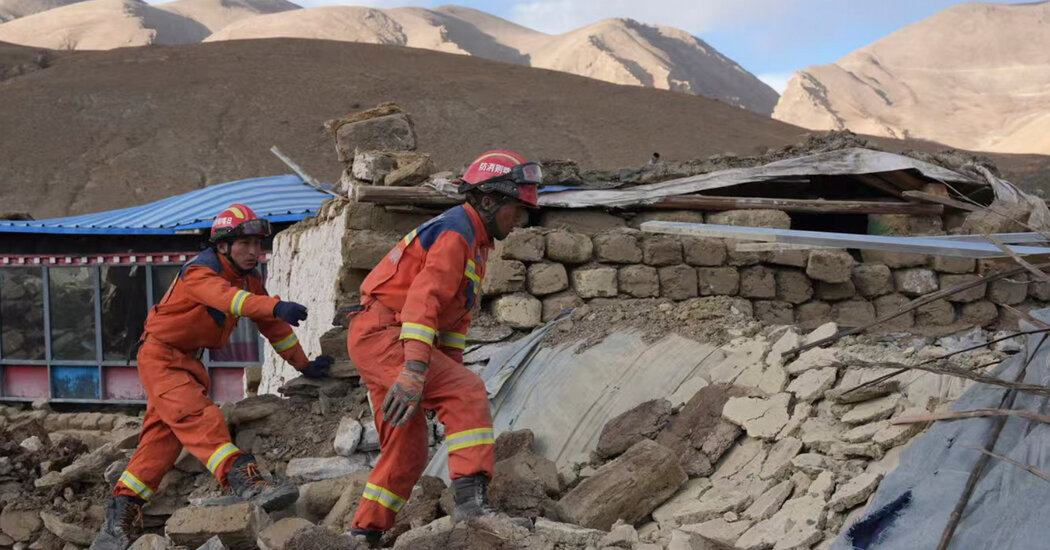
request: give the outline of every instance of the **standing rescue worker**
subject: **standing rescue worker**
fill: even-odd
[[[270,224],[244,205],[235,203],[222,212],[214,221],[211,231],[212,246],[184,266],[159,304],[153,307],[146,321],[137,357],[139,375],[148,399],[137,451],[120,477],[107,506],[105,522],[90,550],[124,550],[131,544],[133,532],[142,525],[142,506],[155,494],[164,474],[173,466],[184,446],[209,469],[219,482],[244,500],[255,502],[267,511],[285,507],[299,498],[297,486],[281,483],[262,473],[253,456],[233,445],[223,414],[209,396],[212,382],[201,360],[203,348],[225,348],[241,316],[252,319],[280,356],[308,377],[324,377],[333,360],[328,355],[309,362],[291,327],[308,318],[305,306],[268,296],[258,269],[262,238],[271,235]]]
[[[528,208],[538,208],[538,186],[542,180],[540,166],[510,151],[496,150],[481,155],[464,172],[458,190],[466,195],[466,204],[452,208],[409,233],[373,269],[361,286],[363,310],[352,319],[348,339],[348,351],[369,390],[373,405],[383,404],[374,414],[381,445],[381,456],[370,476],[352,523],[352,532],[375,544],[384,532],[390,529],[425,467],[428,453],[428,436],[425,415],[416,409],[432,409],[446,428],[450,474],[455,490],[454,522],[490,512],[487,489],[494,467],[494,437],[485,385],[479,376],[462,365],[471,311],[478,303],[487,258],[495,239],[504,239],[512,229],[526,225]]]

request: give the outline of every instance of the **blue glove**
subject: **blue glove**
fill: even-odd
[[[334,360],[333,356],[326,355],[322,355],[309,362],[307,366],[301,371],[302,375],[308,378],[321,378],[326,376],[328,371]]]
[[[283,301],[279,301],[275,307],[273,313],[275,317],[284,321],[293,326],[299,326],[300,321],[307,319],[308,309],[304,306],[295,302]]]

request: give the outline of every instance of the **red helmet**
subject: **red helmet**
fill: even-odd
[[[212,225],[210,240],[213,243],[245,236],[257,236],[263,237],[271,235],[271,228],[268,220],[259,217],[248,207],[242,204],[232,204],[216,217]]]
[[[471,163],[461,178],[460,193],[473,189],[488,193],[499,193],[513,198],[532,208],[538,208],[538,187],[542,182],[542,171],[538,163],[528,162],[519,154],[504,150],[493,150],[483,154]]]

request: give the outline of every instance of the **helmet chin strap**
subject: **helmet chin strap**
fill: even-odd
[[[493,195],[487,195],[495,198],[494,205],[490,208],[485,208],[482,201],[478,201],[477,210],[491,238],[497,240],[502,240],[508,235],[501,231],[496,220],[496,213],[507,201],[501,198],[497,198]]]
[[[241,275],[246,275],[252,271],[250,270],[246,270],[240,267],[236,261],[233,258],[230,252],[233,244],[226,240],[227,244],[227,252],[218,252],[225,257],[233,268]],[[218,246],[216,246],[217,252],[218,250]]]

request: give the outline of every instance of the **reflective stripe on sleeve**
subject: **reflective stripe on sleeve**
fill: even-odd
[[[124,471],[118,480],[137,494],[141,498],[147,501],[151,499],[154,493],[148,486],[128,471]]]
[[[415,339],[426,343],[432,346],[437,331],[425,325],[414,323],[403,323],[400,335],[400,339]]]
[[[457,349],[464,350],[466,346],[466,335],[461,333],[442,331],[438,334],[439,346],[442,346]]]
[[[221,464],[233,454],[240,451],[240,449],[231,443],[226,443],[213,452],[206,465],[209,471],[214,475]]]
[[[472,260],[468,259],[466,268],[464,273],[468,278],[476,283],[480,284],[481,280],[476,271],[476,263]]]
[[[242,309],[245,299],[252,294],[243,290],[238,290],[237,292],[231,301],[230,309],[230,313],[237,316],[241,316]]]
[[[417,230],[413,230],[403,238],[403,244],[406,246],[410,244],[412,240],[416,237],[418,233]]]
[[[447,436],[446,441],[449,452],[469,447],[495,443],[493,428],[479,428],[455,433]]]
[[[396,513],[400,512],[406,502],[406,500],[386,489],[368,482],[363,493],[363,498],[374,501]]]
[[[292,348],[299,343],[296,335],[293,333],[286,337],[276,342],[272,342],[272,346],[276,352],[281,353],[288,350]]]

